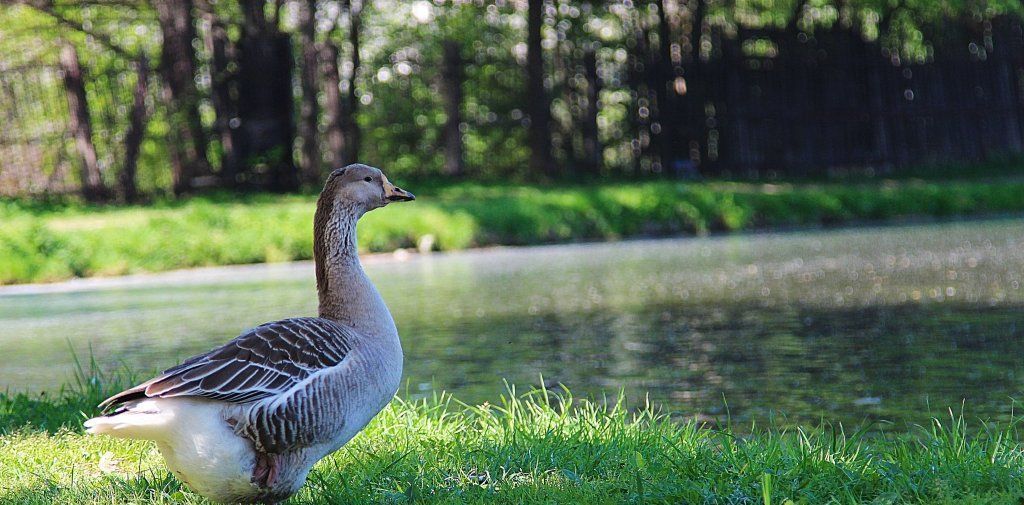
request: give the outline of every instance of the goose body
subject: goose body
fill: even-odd
[[[412,195],[392,185],[379,170],[361,164],[332,171],[319,200],[314,225],[314,251],[320,306],[319,317],[302,317],[270,322],[244,332],[230,342],[169,369],[153,379],[115,395],[101,404],[109,413],[86,421],[88,432],[126,438],[154,440],[171,472],[198,493],[217,502],[275,503],[292,495],[302,486],[312,465],[348,442],[392,399],[400,383],[403,357],[397,330],[385,303],[359,264],[355,239],[355,223],[363,213],[393,201],[412,200]]]

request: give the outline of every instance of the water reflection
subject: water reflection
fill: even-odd
[[[442,387],[473,403],[490,399],[503,390],[503,378],[518,384],[536,383],[541,373],[550,385],[564,384],[580,395],[624,391],[637,401],[644,397],[683,417],[744,423],[785,414],[784,422],[892,420],[898,430],[966,401],[969,415],[985,418],[1005,417],[1024,387],[1024,312],[1024,227],[1019,219],[997,221],[890,228],[483,251],[398,261],[375,259],[366,267],[394,311],[406,347],[407,395],[418,396]],[[306,264],[176,274],[73,291],[50,288],[0,292],[0,324],[5,357],[0,363],[0,385],[12,389],[51,389],[65,381],[70,367],[68,344],[82,355],[91,351],[104,367],[152,371],[235,336],[242,329],[266,320],[316,312],[311,268]]]

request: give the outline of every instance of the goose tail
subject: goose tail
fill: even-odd
[[[129,404],[110,414],[91,418],[84,423],[87,433],[94,434],[102,434],[120,438],[158,440],[162,439],[174,416],[173,410],[164,409],[153,399]]]

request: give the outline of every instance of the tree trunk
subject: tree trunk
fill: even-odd
[[[343,0],[343,7],[348,12],[350,21],[349,32],[349,40],[350,44],[352,69],[348,82],[347,109],[345,125],[346,150],[345,155],[345,164],[357,162],[360,153],[361,133],[359,126],[356,120],[357,112],[359,105],[359,98],[356,93],[356,79],[361,66],[360,55],[360,41],[361,13],[364,0]]]
[[[239,0],[239,5],[242,12],[244,29],[251,33],[257,31],[263,32],[276,31],[278,19],[278,9],[273,9],[274,17],[268,22],[265,16],[265,10],[266,0]]]
[[[137,162],[144,136],[147,113],[145,100],[148,86],[148,60],[143,54],[136,63],[137,69],[137,80],[133,94],[133,107],[132,107],[129,127],[125,137],[126,154],[123,168],[119,177],[122,198],[126,202],[134,202],[138,196],[136,180]]]
[[[242,35],[238,47],[238,111],[239,127],[235,130],[236,148],[239,161],[247,169],[242,178],[245,184],[273,191],[293,191],[298,189],[299,181],[293,161],[292,150],[294,135],[292,85],[292,52],[290,38],[267,23],[263,13],[265,0],[240,0],[244,21]]]
[[[318,65],[317,57],[315,16],[316,10],[316,0],[307,0],[300,3],[299,16],[299,27],[302,56],[302,65],[300,78],[301,96],[300,115],[298,135],[301,144],[299,163],[303,182],[312,185],[320,182],[321,160],[318,139],[318,126],[319,114],[317,81]]]
[[[637,11],[632,13],[629,25],[629,36],[634,42],[631,48],[627,41],[626,83],[627,89],[633,90],[634,99],[629,111],[630,115],[628,122],[634,135],[631,145],[632,169],[635,176],[650,170],[650,151],[652,147],[651,105],[655,101],[650,85],[650,64],[652,60],[645,17]]]
[[[597,69],[596,51],[593,45],[588,45],[584,53],[583,60],[584,72],[587,84],[586,95],[587,109],[582,128],[584,155],[584,162],[587,170],[590,174],[599,175],[603,167],[603,151],[598,134],[598,121],[600,86],[600,80]]]
[[[464,76],[461,49],[457,41],[450,39],[445,39],[442,44],[443,48],[442,76],[441,91],[443,96],[446,119],[443,129],[444,155],[444,172],[450,176],[460,176],[464,174],[464,156],[463,137],[461,129],[462,119],[461,108],[463,100],[463,86]]]
[[[76,49],[69,43],[64,43],[60,53],[60,61],[65,85],[70,117],[70,128],[75,140],[76,148],[80,157],[81,165],[81,192],[85,200],[92,202],[101,200],[107,195],[102,180],[95,148],[92,138],[92,128],[82,70]]]
[[[675,73],[670,51],[671,29],[669,18],[665,10],[665,0],[654,0],[659,15],[658,38],[658,60],[654,68],[652,85],[655,89],[656,107],[656,115],[652,123],[660,131],[654,132],[657,139],[662,173],[676,172],[676,165],[680,161],[680,153],[685,151],[680,146],[681,142],[678,136],[675,115],[676,108],[674,86]]]
[[[210,54],[211,102],[216,115],[215,127],[221,148],[221,165],[219,173],[220,183],[228,187],[234,187],[237,183],[237,175],[239,170],[232,123],[237,121],[237,114],[232,93],[233,77],[229,68],[229,63],[235,56],[224,22],[216,16],[209,2],[202,2],[203,15],[209,25],[204,41],[207,53]]]
[[[578,114],[572,112],[577,99],[579,86],[575,85],[573,77],[577,71],[572,48],[576,43],[569,43],[569,38],[567,24],[555,28],[557,41],[553,48],[552,63],[550,70],[551,90],[549,108],[556,95],[561,94],[561,98],[569,112],[566,120],[559,120],[551,117],[552,158],[558,166],[567,167],[573,172],[578,171],[580,162],[576,147],[578,128]]]
[[[340,89],[341,79],[338,63],[340,52],[338,47],[329,37],[321,49],[322,81],[324,97],[324,111],[326,118],[327,163],[332,169],[347,165],[346,154],[345,119],[344,102]]]
[[[695,168],[700,166],[700,174],[707,175],[712,167],[702,166],[703,154],[706,146],[705,135],[707,120],[705,110],[703,78],[700,74],[703,68],[700,46],[703,34],[704,20],[706,9],[705,0],[687,0],[687,7],[690,12],[690,31],[683,63],[683,75],[682,86],[674,86],[674,91],[679,97],[681,114],[684,118],[681,135],[686,143],[687,157],[683,160],[689,167],[684,169],[684,174],[695,176],[699,175]]]
[[[193,5],[191,0],[152,0],[152,4],[156,11],[163,38],[160,67],[163,84],[163,98],[166,103],[170,119],[170,147],[173,169],[172,177],[175,194],[179,195],[191,191],[194,186],[194,178],[210,174],[210,168],[206,153],[207,141],[202,126],[199,110],[199,94],[195,84],[195,56],[192,43],[195,38],[192,11]]]
[[[529,166],[532,173],[553,176],[555,171],[551,156],[550,100],[546,92],[544,83],[545,75],[543,58],[541,29],[544,22],[544,0],[528,0],[527,78],[527,95],[529,118],[528,142],[531,150]]]

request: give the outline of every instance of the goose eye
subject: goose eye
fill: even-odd
[[[370,176],[364,178],[364,181],[368,182],[372,182],[372,177],[368,177]]]

